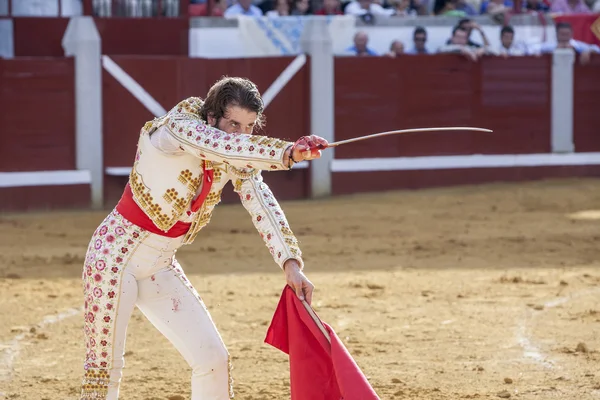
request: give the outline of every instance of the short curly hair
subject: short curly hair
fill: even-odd
[[[218,121],[225,116],[228,106],[236,106],[257,114],[256,126],[262,129],[265,119],[263,114],[264,108],[264,104],[258,88],[253,82],[248,79],[239,77],[230,77],[224,76],[215,83],[210,89],[206,97],[200,110],[200,116],[204,121],[208,121],[209,116],[216,118],[218,127]]]

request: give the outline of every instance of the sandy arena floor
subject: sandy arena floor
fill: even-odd
[[[306,256],[306,272],[317,288],[313,305],[320,317],[336,330],[382,399],[600,399],[600,226],[600,180],[570,180],[511,185],[497,185],[351,196],[323,201],[282,203]],[[84,253],[91,234],[107,212],[66,212],[1,216],[0,227],[0,399],[53,400],[77,399],[83,355],[80,277]],[[233,357],[236,399],[289,399],[289,372],[286,355],[262,342],[285,281],[241,205],[219,205],[212,222],[194,244],[178,252],[181,263],[209,307]],[[125,400],[189,399],[189,368],[175,350],[136,309],[129,328],[122,396]]]

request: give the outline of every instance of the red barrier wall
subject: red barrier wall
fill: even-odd
[[[70,170],[75,168],[75,111],[74,88],[74,63],[72,58],[60,59],[0,59],[0,131],[2,135],[0,150],[0,171]]]
[[[74,88],[74,63],[72,58],[18,59],[0,59],[0,168],[0,172],[64,170],[75,170],[75,111]],[[58,191],[55,186],[33,186],[0,188],[0,210],[20,210],[33,208],[89,206],[90,192],[89,185],[60,186]]]
[[[14,40],[14,53],[15,57],[64,57],[64,52],[62,45],[62,40],[70,19],[68,18],[13,17]]]
[[[190,96],[204,97],[212,84],[223,76],[244,76],[255,82],[261,92],[265,91],[294,58],[288,57],[246,59],[228,59],[224,60],[192,59],[185,57],[147,57],[115,56],[112,59],[167,110],[171,108],[179,101]],[[107,167],[128,167],[132,165],[139,132],[144,123],[155,117],[115,79],[105,70],[103,76],[103,88],[105,163]],[[275,98],[265,111],[266,127],[262,134],[292,140],[308,133],[310,128],[308,97],[309,81],[308,68],[304,67],[292,79]],[[265,181],[269,184],[280,199],[294,199],[308,196],[308,170],[300,170],[290,173],[264,173]],[[121,194],[126,178],[109,177],[107,179],[106,204],[113,204]],[[223,202],[240,200],[232,193],[223,196]]]
[[[431,126],[467,125],[491,128],[495,133],[446,132],[389,137],[342,146],[336,149],[336,159],[434,155],[544,153],[550,152],[550,58],[487,58],[472,64],[461,57],[445,56],[395,58],[341,58],[336,60],[336,140],[392,129]],[[75,169],[74,60],[62,58],[35,59],[18,58],[0,61],[0,172]],[[112,56],[113,60],[167,110],[187,96],[205,96],[210,85],[223,75],[249,77],[263,93],[294,58],[289,57],[218,60],[190,59],[183,57]],[[600,176],[599,166],[566,167],[488,168],[374,172],[335,172],[333,178],[334,194],[381,190],[569,176]],[[153,115],[108,73],[103,71],[104,153],[106,167],[131,167],[139,130]],[[266,109],[267,125],[264,134],[292,140],[310,132],[309,97],[309,69],[305,65]],[[590,65],[575,65],[575,143],[577,152],[600,151],[600,140],[595,130],[600,123],[596,100],[600,94],[600,60],[594,57]],[[89,201],[89,185],[0,188],[0,210],[36,208],[85,206]],[[279,199],[297,199],[309,196],[309,169],[263,174]],[[120,196],[127,177],[106,176],[106,207],[112,207]],[[238,201],[233,191],[225,190],[224,202]]]
[[[595,55],[587,66],[576,63],[574,67],[574,134],[575,148],[577,152],[581,152],[600,151],[600,108],[599,104],[600,94],[600,56]]]
[[[439,55],[435,56],[414,56],[395,59],[375,58],[337,58],[335,62],[336,90],[336,140],[396,129],[420,127],[467,126],[488,128],[494,130],[493,134],[473,132],[442,132],[392,136],[343,146],[336,149],[336,159],[485,154],[516,154],[547,153],[551,151],[551,56],[502,58],[487,57],[474,64],[457,55]],[[418,188],[499,181],[515,181],[555,177],[582,176],[600,176],[600,166],[553,167],[522,167],[404,170],[377,172],[338,172],[333,174],[333,193],[338,194],[411,188]],[[600,144],[595,128],[600,125],[600,117],[593,99],[597,99],[600,91],[599,71],[597,66],[581,66],[576,66],[575,139],[577,151],[598,151]]]
[[[188,56],[188,48],[189,22],[188,18],[166,18],[160,20],[160,28],[156,27],[156,21],[152,19],[138,18],[94,18],[95,22],[102,41],[102,54],[157,55],[177,55]],[[62,46],[62,39],[69,22],[69,18],[13,17],[14,33],[14,56],[39,57],[61,57],[65,55]]]
[[[551,57],[529,58],[485,58],[477,63],[470,62],[463,57],[452,55],[440,55],[433,58],[429,56],[413,56],[396,59],[378,58],[335,58],[336,97],[336,140],[397,129],[424,127],[469,126],[494,129],[493,135],[476,132],[440,132],[388,137],[361,142],[336,149],[336,158],[359,158],[433,155],[541,153],[550,151],[550,97]]]

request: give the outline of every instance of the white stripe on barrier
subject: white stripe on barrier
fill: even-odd
[[[547,154],[487,155],[428,156],[414,157],[382,158],[340,159],[332,160],[331,172],[358,172],[412,170],[424,170],[488,168],[525,167],[560,166],[593,165],[600,165],[600,153],[580,153],[558,154],[547,153]]]
[[[87,170],[69,170],[65,171],[42,171],[20,172],[0,172],[0,188],[14,187],[37,186],[68,185],[87,184],[91,184],[91,173]]]
[[[105,173],[110,176],[129,176],[131,171],[131,167],[108,167],[105,169]]]
[[[281,91],[285,86],[301,68],[305,65],[306,61],[306,54],[301,54],[296,57],[285,69],[262,95],[264,105],[265,109],[272,101]]]
[[[108,56],[104,55],[102,57],[102,64],[105,69],[109,73],[143,105],[155,116],[158,117],[165,115],[167,111],[162,106],[140,85]]]
[[[553,154],[492,155],[427,156],[419,157],[346,159],[334,159],[331,166],[332,172],[359,172],[413,170],[472,169],[481,168],[537,167],[552,166],[573,166],[600,165],[600,153],[588,153]],[[92,181],[88,170],[69,170],[63,171],[0,172],[0,187],[38,186],[88,184]],[[112,176],[128,176],[132,167],[106,167],[105,174]],[[304,161],[295,165],[293,169],[305,169],[309,167],[309,163]]]
[[[110,176],[129,176],[129,175],[131,171],[131,167],[108,167],[105,169],[105,173]],[[305,169],[309,167],[308,161],[304,161],[294,165],[293,169]]]

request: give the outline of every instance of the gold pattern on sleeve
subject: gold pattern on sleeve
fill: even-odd
[[[234,177],[244,180],[256,176],[260,173],[260,170],[252,169],[248,171],[248,170],[243,169],[234,167],[230,165],[227,165],[227,171],[231,173]]]

